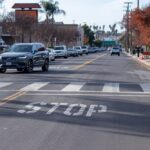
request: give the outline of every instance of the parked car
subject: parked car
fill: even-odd
[[[54,49],[56,56],[57,57],[61,57],[68,58],[67,49],[68,48],[64,45],[60,46],[55,46]]]
[[[45,46],[41,43],[16,43],[18,44],[13,44],[10,48],[8,52],[5,52],[0,55],[0,71],[1,73],[5,73],[7,69],[17,69],[18,71],[31,72],[32,72],[34,67],[41,67],[43,71],[48,71],[49,67],[49,54],[47,50],[46,52]]]
[[[75,46],[72,48],[78,52],[78,55],[82,55],[83,53],[82,47],[80,46]]]
[[[98,48],[99,53],[100,52],[105,51],[108,49],[105,47],[102,47]]]
[[[88,46],[82,46],[83,54],[87,54],[88,56],[89,51],[88,50]]]
[[[97,51],[97,47],[92,47],[89,49],[89,53],[96,53]]]
[[[67,53],[68,51],[68,56],[73,56],[74,57],[78,56],[78,54],[77,50],[72,48],[68,48]]]
[[[49,53],[49,60],[54,61],[55,61],[55,55],[56,55],[53,49],[49,48],[46,48],[46,49]]]
[[[113,47],[111,50],[111,56],[114,55],[116,55],[120,56],[120,48],[118,47]]]
[[[0,52],[1,52],[10,46],[8,45],[0,38]]]

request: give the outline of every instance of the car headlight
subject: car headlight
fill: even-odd
[[[18,59],[26,59],[28,57],[26,56],[20,56],[22,57],[18,57]]]

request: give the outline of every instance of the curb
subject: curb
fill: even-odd
[[[130,57],[131,57],[135,60],[141,63],[147,67],[150,67],[150,63],[148,63],[144,61],[139,58],[135,57],[132,55],[126,52],[123,53],[125,54]],[[150,71],[150,68],[146,68],[149,69]]]

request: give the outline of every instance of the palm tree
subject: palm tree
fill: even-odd
[[[62,14],[65,15],[66,14],[64,10],[60,9],[58,5],[60,4],[58,3],[60,2],[51,0],[47,1],[43,1],[45,0],[41,1],[41,3],[44,9],[44,11],[46,14],[46,20],[48,21],[50,18],[52,21],[52,25],[54,22],[54,16],[58,14]]]
[[[51,29],[51,34],[50,36],[51,46],[53,46],[55,34],[54,36],[55,33],[54,32],[54,25],[53,27],[54,23],[54,16],[60,14],[66,15],[64,14],[66,14],[64,10],[60,9],[58,5],[59,5],[59,2],[58,1],[50,0],[48,1],[42,0],[41,3],[43,7],[43,10],[40,12],[44,12],[46,15],[46,21],[47,25],[50,19],[52,24]]]

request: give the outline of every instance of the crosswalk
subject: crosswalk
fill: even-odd
[[[11,82],[0,82],[0,91],[23,91],[27,92],[32,91],[52,91],[71,92],[86,92],[84,91],[91,92],[89,91],[94,92],[114,93],[125,93],[129,92],[130,93],[134,92],[146,93],[150,93],[150,83],[143,83],[139,84],[133,83],[113,83],[109,82],[103,83],[97,83],[79,82],[62,83],[46,82],[39,82],[27,83],[23,83],[17,82],[19,83]]]
[[[119,92],[119,83],[106,83],[106,85],[105,83],[102,91],[105,92],[117,92],[115,93]]]
[[[78,92],[76,91],[80,91],[80,90],[85,84],[85,82],[73,82],[63,88],[62,91],[73,91],[71,92],[75,91]]]
[[[47,85],[49,82],[44,82],[46,83],[40,82],[35,82],[37,83],[33,83],[28,85],[21,89],[19,90],[22,91],[36,91]]]

